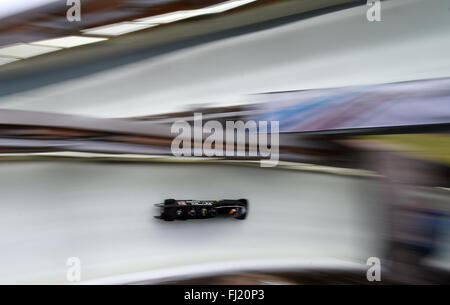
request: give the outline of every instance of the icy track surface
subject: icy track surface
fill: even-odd
[[[218,165],[101,163],[87,162],[20,161],[0,163],[0,232],[0,283],[66,283],[66,260],[70,257],[81,258],[82,280],[89,280],[129,273],[208,263],[222,263],[245,260],[293,259],[325,257],[357,261],[375,255],[376,243],[372,234],[370,206],[367,192],[362,195],[369,180],[287,170]],[[152,205],[166,198],[201,199],[246,198],[250,201],[249,218],[243,221],[232,219],[218,219],[166,222],[153,218],[159,211]]]

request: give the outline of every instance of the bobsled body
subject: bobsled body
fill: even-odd
[[[154,205],[160,208],[160,215],[154,217],[169,221],[175,220],[202,219],[213,218],[219,216],[229,216],[238,219],[245,219],[248,211],[248,202],[246,199],[232,200],[183,200],[167,199],[163,203]]]

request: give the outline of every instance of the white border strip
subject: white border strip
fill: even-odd
[[[110,24],[108,25],[97,27],[87,29],[80,31],[84,34],[90,35],[107,36],[118,36],[146,29],[157,26],[158,24],[141,23],[131,22],[122,22],[120,23]]]
[[[34,45],[23,43],[16,43],[18,44],[8,45],[0,48],[0,57],[10,57],[18,59],[24,59],[56,51],[60,50],[61,48],[50,47],[46,46]]]
[[[199,16],[205,15],[222,13],[229,10],[257,1],[258,0],[230,0],[232,1],[227,1],[214,5],[198,9],[190,10],[182,10],[154,16],[146,17],[134,20],[135,22],[144,23],[151,23],[164,24],[186,19]]]
[[[32,45],[37,45],[50,47],[65,48],[70,48],[79,46],[98,42],[103,41],[108,39],[109,38],[97,37],[75,36],[63,36],[65,37],[60,37],[51,39],[38,41],[30,43]]]
[[[184,266],[134,273],[126,274],[79,282],[78,285],[112,285],[135,284],[156,284],[169,281],[183,280],[211,276],[253,271],[260,272],[265,272],[274,271],[278,272],[287,271],[304,271],[313,269],[330,270],[346,270],[361,271],[365,272],[367,268],[365,264],[331,258],[325,258],[323,259],[277,259],[255,260],[246,260],[210,263]]]

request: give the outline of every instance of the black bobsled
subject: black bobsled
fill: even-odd
[[[154,205],[160,208],[160,215],[154,217],[168,221],[194,219],[202,219],[213,218],[219,216],[229,216],[241,220],[246,218],[248,211],[248,202],[246,199],[232,200],[227,199],[223,200],[184,200],[166,199],[164,203],[156,204]]]

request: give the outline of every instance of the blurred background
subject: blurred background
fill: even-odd
[[[67,259],[74,257],[80,259],[81,284],[448,284],[450,265],[450,14],[449,0],[369,1],[335,0],[72,0],[0,0],[0,233],[0,284],[69,284]],[[171,151],[171,125],[178,120],[194,123],[194,113],[201,113],[206,121],[279,121],[279,160],[277,167],[261,168],[258,156],[175,157]],[[159,211],[152,206],[166,199],[249,199],[249,217],[245,220],[211,219],[167,223],[153,218]],[[367,281],[368,258],[377,256],[381,263],[381,283]]]

